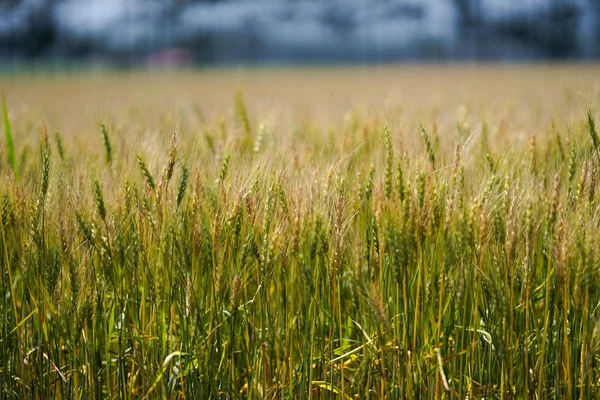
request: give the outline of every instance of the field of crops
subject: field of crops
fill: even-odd
[[[301,399],[466,398],[597,398],[600,394],[600,145],[596,123],[600,117],[600,66],[419,66],[375,68],[241,69],[128,73],[107,72],[45,73],[0,77],[4,100],[0,139],[0,398],[148,398],[297,398]]]

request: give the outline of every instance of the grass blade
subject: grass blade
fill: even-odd
[[[322,389],[324,389],[337,395],[343,398],[344,399],[351,399],[351,397],[342,392],[339,388],[335,386],[328,382],[322,381],[313,381],[312,384]]]

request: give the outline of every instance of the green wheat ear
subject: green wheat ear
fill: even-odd
[[[42,170],[41,191],[41,196],[44,201],[48,191],[49,186],[50,164],[50,152],[48,144],[42,146],[41,153]]]
[[[589,105],[586,109],[587,120],[589,133],[592,139],[595,151],[599,161],[600,161],[600,141],[596,127],[595,122],[592,111]]]
[[[225,157],[221,165],[220,170],[219,176],[217,182],[220,184],[222,184],[227,174],[229,166],[230,159],[230,155],[228,152]]]
[[[93,192],[94,202],[96,206],[97,211],[102,220],[106,222],[106,209],[104,200],[101,187],[98,180],[93,180]]]
[[[388,199],[391,196],[393,184],[392,180],[393,158],[393,148],[391,140],[391,135],[390,130],[388,126],[384,126],[384,132],[385,154],[385,176],[384,181],[385,191],[385,195]]]
[[[5,130],[5,136],[8,156],[9,164],[13,172],[16,173],[16,160],[13,141],[12,132],[10,121],[8,116],[8,112],[4,95],[3,96],[2,101],[3,111],[3,115]]]
[[[110,164],[112,160],[112,151],[107,129],[105,125],[101,122],[100,127],[101,133],[103,141],[103,143],[105,151],[105,159],[107,164]]]
[[[427,131],[423,125],[421,123],[420,129],[420,133],[425,145],[426,150],[428,157],[429,160],[433,169],[435,169],[435,163],[436,161],[434,147],[432,142]]]
[[[143,159],[140,155],[137,155],[136,158],[138,165],[147,184],[155,193],[156,191],[156,187],[154,179],[151,174],[148,168]]]
[[[177,208],[178,210],[180,206],[182,201],[185,194],[186,189],[188,185],[189,179],[189,171],[188,167],[184,166],[183,165],[182,173],[178,188],[176,199]]]

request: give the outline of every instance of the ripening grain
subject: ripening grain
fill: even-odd
[[[125,75],[115,74],[0,78],[6,95],[6,131],[0,145],[0,398],[359,398],[594,398],[600,396],[600,210],[598,122],[599,118],[598,67],[455,67],[401,67],[376,69],[238,70]]]

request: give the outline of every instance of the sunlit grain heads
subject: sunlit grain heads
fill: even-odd
[[[401,160],[399,160],[397,168],[396,181],[396,185],[400,202],[404,202],[405,196],[405,190],[404,173]]]
[[[95,296],[90,289],[86,295],[82,296],[82,300],[79,306],[77,314],[77,331],[81,332],[84,327],[87,328],[88,332],[92,329],[94,316],[94,305],[93,300]]]
[[[297,259],[299,254],[300,242],[300,213],[299,208],[296,208],[292,225],[292,235],[291,250],[291,254],[290,254],[292,258]]]
[[[14,210],[14,207],[10,199],[7,194],[4,194],[0,200],[0,210],[1,216],[2,226],[6,231],[13,220],[14,216],[13,214]]]
[[[287,119],[279,125],[281,142],[271,146],[271,135],[261,123],[254,137],[245,137],[244,118],[234,110],[234,120],[202,122],[200,135],[210,131],[214,152],[194,132],[177,131],[177,147],[172,136],[169,149],[159,134],[170,127],[170,118],[153,127],[141,120],[118,121],[143,134],[148,154],[164,154],[163,160],[131,158],[113,148],[110,170],[105,170],[104,148],[96,158],[77,137],[50,138],[55,158],[41,157],[35,141],[19,176],[11,173],[6,159],[0,163],[0,316],[0,369],[7,364],[8,379],[0,378],[0,392],[7,387],[26,398],[77,397],[77,392],[99,387],[90,397],[122,397],[123,392],[142,397],[154,386],[149,397],[263,397],[276,393],[281,397],[333,397],[380,398],[510,396],[526,392],[532,397],[594,397],[599,374],[595,359],[600,351],[598,240],[598,165],[587,123],[572,126],[569,141],[540,133],[532,151],[528,141],[499,135],[488,143],[484,127],[481,146],[467,146],[463,137],[453,146],[432,129],[396,148],[403,141],[373,117],[373,122],[352,121],[327,133],[319,131],[311,120],[291,123],[304,128],[291,140],[286,137]],[[518,127],[529,122],[529,113],[522,119],[508,119],[505,124]],[[113,142],[127,144],[139,138],[117,138],[108,132]],[[182,159],[183,144],[194,146],[189,158]],[[65,178],[53,194],[55,171]],[[50,386],[44,397],[27,388]],[[411,119],[401,121],[398,128],[414,126]],[[440,124],[441,136],[455,127]],[[494,123],[503,115],[489,114]],[[183,353],[169,359],[175,348]],[[60,155],[63,138],[67,154]],[[531,158],[538,152],[536,168]]]
[[[156,192],[156,185],[154,179],[147,166],[143,159],[140,155],[136,155],[136,157],[137,163],[143,176],[148,187],[152,189],[152,191]]]
[[[131,208],[133,203],[134,194],[134,190],[129,179],[126,179],[124,186],[125,198],[125,210],[127,215],[131,212]]]
[[[285,215],[288,215],[289,211],[287,197],[281,181],[277,181],[277,191],[278,201],[281,208],[281,209]]]
[[[99,180],[93,180],[93,191],[94,203],[96,207],[96,210],[101,219],[106,222],[106,210],[102,190],[98,181]]]
[[[595,162],[590,161],[590,166],[588,169],[587,183],[588,185],[587,190],[588,200],[589,206],[593,206],[596,195],[596,187],[598,171],[597,167]]]
[[[390,198],[392,192],[393,182],[392,174],[393,164],[393,148],[391,140],[390,129],[386,126],[384,126],[384,133],[385,155],[385,175],[384,179],[385,193],[386,198]]]
[[[176,198],[176,206],[178,210],[182,202],[188,185],[189,179],[189,169],[187,166],[183,166],[182,169],[181,177],[179,183]]]
[[[517,246],[518,234],[518,226],[515,220],[514,209],[514,200],[511,206],[511,210],[509,213],[506,226],[506,230],[504,247],[507,260],[511,264],[515,258],[515,254]]]
[[[238,307],[240,294],[241,284],[241,280],[239,275],[235,275],[233,279],[231,294],[230,300],[231,304],[232,315],[235,315],[237,311]]]
[[[508,175],[505,175],[503,182],[502,201],[502,213],[508,217],[509,215],[510,208],[513,202],[514,198],[511,194],[515,192],[512,188],[511,181]]]
[[[41,154],[42,169],[41,190],[41,195],[42,201],[46,199],[47,192],[48,192],[50,176],[50,153],[49,146],[45,145],[42,145]]]
[[[110,140],[108,135],[108,131],[106,127],[102,122],[100,126],[101,135],[103,143],[105,154],[105,160],[106,164],[110,164],[112,161],[112,150]]]
[[[167,164],[165,168],[164,177],[165,185],[168,185],[173,175],[174,170],[175,166],[177,151],[177,137],[175,132],[173,132],[171,139]]]
[[[380,247],[379,232],[378,215],[373,215],[370,219],[370,224],[369,228],[370,232],[370,237],[372,241],[373,247],[373,255],[375,268],[372,269],[371,278],[374,279],[376,275],[375,274],[376,272],[381,273],[381,271],[375,271],[379,269],[378,268],[380,259]]]
[[[341,273],[343,242],[343,230],[345,206],[344,194],[342,190],[336,201],[333,220],[333,246],[332,269],[332,274],[337,274]]]
[[[274,193],[275,189],[275,184],[271,184],[267,192],[263,221],[263,229],[265,234],[267,234],[270,228],[273,217],[275,206],[275,197]]]
[[[530,201],[525,212],[525,234],[527,253],[531,250],[531,243],[533,239],[533,235],[535,227],[534,224],[534,208],[533,203],[534,202]]]
[[[230,159],[230,153],[226,154],[221,164],[219,172],[219,175],[217,179],[217,183],[221,185],[222,185],[228,172]]]
[[[566,248],[565,242],[564,231],[564,225],[565,223],[563,217],[561,216],[558,221],[557,229],[556,233],[554,249],[554,254],[556,266],[556,284],[559,289],[564,285],[565,281]]]
[[[571,189],[571,185],[575,176],[576,170],[576,159],[575,146],[571,145],[569,154],[568,169],[568,177],[569,189]]]
[[[245,207],[247,216],[251,224],[254,223],[256,216],[256,203],[252,192],[247,192],[243,197]]]
[[[593,146],[600,163],[600,139],[597,131],[593,113],[591,108],[588,103],[588,105],[586,108],[586,114],[589,134],[592,140]]]
[[[89,224],[83,215],[76,211],[75,215],[76,221],[82,234],[85,241],[91,245],[94,245],[94,239],[91,225]]]
[[[575,201],[578,206],[584,198],[587,187],[588,169],[588,162],[584,162],[583,166],[580,173],[575,197]]]
[[[191,212],[192,220],[195,221],[197,213],[198,213],[199,206],[200,186],[200,174],[197,170],[195,176],[195,183],[193,189],[192,195],[192,199]]]
[[[496,162],[490,152],[486,152],[486,161],[491,172],[494,173],[495,173],[497,169]]]
[[[480,259],[481,259],[483,251],[486,241],[488,230],[488,216],[487,212],[483,206],[480,211],[479,224],[479,229],[478,250]]]
[[[233,207],[230,212],[227,218],[226,224],[228,231],[226,236],[231,238],[232,242],[237,244],[240,234],[242,226],[242,213],[241,198],[236,197]]]
[[[246,265],[251,258],[249,257],[254,257],[254,260],[259,260],[259,253],[255,241],[255,237],[253,231],[250,231],[246,236],[244,240],[243,245],[241,249],[241,253],[240,260],[242,265]]]
[[[370,200],[371,196],[372,196],[374,180],[375,172],[375,168],[372,164],[364,189],[364,195],[367,200]]]
[[[392,329],[388,319],[386,315],[380,298],[377,290],[376,286],[372,286],[371,295],[371,304],[375,312],[376,318],[382,332],[383,333],[392,331]]]
[[[435,165],[436,159],[435,153],[434,146],[429,135],[427,131],[423,125],[421,125],[420,128],[420,134],[425,146],[425,148],[429,161],[431,165],[432,169],[435,169]]]
[[[554,179],[553,189],[548,217],[548,226],[552,226],[555,222],[558,210],[560,191],[560,175],[556,172]]]
[[[141,202],[142,210],[146,220],[150,225],[153,229],[155,232],[156,230],[156,224],[157,222],[154,215],[152,207],[149,200],[146,196],[142,196]]]
[[[445,219],[446,206],[445,202],[448,197],[448,186],[446,182],[442,182],[438,186],[432,185],[433,189],[432,198],[433,205],[432,220],[432,226],[433,230],[442,229],[441,224]]]
[[[417,181],[417,198],[419,206],[422,209],[425,203],[426,183],[426,177],[425,172],[420,166],[417,170],[416,183]]]

